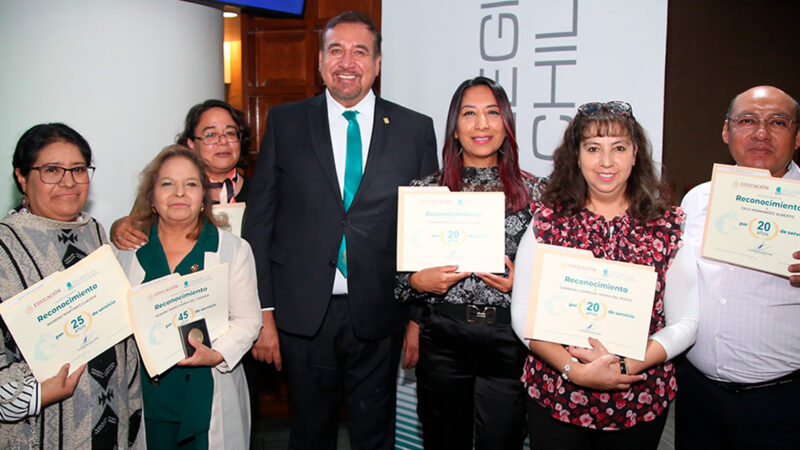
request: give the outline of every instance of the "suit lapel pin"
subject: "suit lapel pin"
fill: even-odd
[[[390,122],[388,117],[384,117],[383,120],[383,121],[385,124],[389,124]]]

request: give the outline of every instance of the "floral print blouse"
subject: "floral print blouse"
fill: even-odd
[[[454,284],[445,294],[419,293],[411,287],[409,281],[411,273],[398,273],[395,294],[396,299],[401,302],[411,302],[469,304],[510,307],[510,293],[503,293],[487,285],[474,274]],[[486,168],[466,167],[462,168],[462,192],[502,192],[503,188],[497,166]],[[505,253],[513,262],[515,258],[518,245],[531,219],[531,209],[526,207],[516,212],[506,209],[505,228]],[[545,181],[523,172],[523,181],[532,201],[538,201]],[[439,185],[440,171],[421,179],[412,181],[411,186],[434,186]],[[508,277],[508,267],[504,273]]]
[[[684,213],[675,206],[657,220],[643,223],[625,214],[610,220],[584,209],[571,216],[565,216],[559,204],[555,210],[535,202],[532,206],[533,225],[537,231],[537,240],[542,243],[589,250],[598,258],[652,266],[656,269],[657,281],[649,333],[651,335],[665,326],[663,298],[666,271],[681,244],[681,235]],[[533,355],[528,355],[521,379],[530,397],[543,407],[549,409],[555,419],[591,429],[614,430],[629,428],[640,422],[652,421],[667,408],[676,395],[677,388],[673,363],[668,361],[646,370],[646,380],[632,384],[627,391],[598,391],[581,387],[563,379],[560,373]]]

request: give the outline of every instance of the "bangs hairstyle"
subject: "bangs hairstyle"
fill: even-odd
[[[176,144],[165,147],[145,168],[140,175],[140,184],[132,211],[130,215],[141,231],[148,234],[152,225],[158,218],[158,214],[154,210],[154,192],[160,170],[167,161],[173,158],[184,158],[191,162],[198,171],[203,189],[202,211],[200,213],[197,227],[186,236],[191,239],[197,239],[203,227],[203,218],[207,219],[212,225],[219,227],[226,224],[215,218],[212,212],[212,202],[210,194],[210,182],[205,172],[204,162],[197,153],[185,146]]]
[[[92,156],[92,151],[86,139],[72,128],[62,123],[47,123],[33,126],[24,133],[18,141],[12,159],[12,165],[14,170],[18,169],[23,177],[28,177],[42,149],[55,142],[62,142],[76,146],[80,152],[87,166],[91,166]],[[12,170],[12,175],[19,193],[24,194],[22,187]]]
[[[242,169],[248,168],[250,162],[249,157],[251,142],[251,130],[246,120],[245,114],[228,103],[220,100],[210,99],[195,105],[189,111],[185,119],[183,131],[176,138],[176,144],[182,145],[188,147],[188,140],[193,139],[196,135],[196,130],[201,118],[202,114],[213,108],[220,108],[228,112],[231,116],[238,129],[239,133],[240,154],[236,166]]]
[[[587,115],[578,112],[566,128],[562,142],[555,151],[553,157],[553,171],[542,195],[542,202],[553,209],[558,203],[562,206],[566,215],[574,215],[588,203],[588,185],[578,165],[581,142],[587,138],[625,135],[630,137],[636,149],[635,164],[627,181],[625,195],[629,203],[628,213],[635,219],[646,222],[661,218],[674,202],[669,188],[665,181],[657,176],[652,158],[652,148],[644,130],[631,113],[624,115],[612,112],[604,108],[594,113]]]
[[[451,100],[446,123],[445,139],[442,152],[443,167],[439,179],[439,185],[447,186],[451,191],[462,191],[462,174],[463,164],[461,143],[455,136],[463,98],[467,89],[477,86],[485,86],[490,89],[499,108],[506,136],[498,152],[498,170],[506,201],[506,207],[515,212],[529,205],[531,200],[522,178],[533,179],[531,175],[521,171],[519,167],[517,142],[515,138],[515,126],[509,100],[503,88],[491,79],[484,77],[477,77],[465,81],[457,88]]]

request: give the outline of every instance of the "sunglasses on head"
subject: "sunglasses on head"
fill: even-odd
[[[592,102],[581,105],[578,109],[578,113],[585,115],[592,115],[602,110],[606,110],[615,114],[626,116],[632,116],[632,108],[629,103],[620,101],[611,101],[606,103],[600,102]]]

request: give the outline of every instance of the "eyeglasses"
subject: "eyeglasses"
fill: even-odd
[[[787,132],[791,127],[792,123],[797,123],[797,120],[782,116],[773,116],[763,119],[751,114],[744,114],[737,117],[733,117],[727,116],[727,120],[732,123],[737,130],[747,133],[753,132],[759,129],[762,122],[766,124],[766,128],[771,132],[780,133]]]
[[[223,135],[227,143],[237,143],[240,139],[240,135],[239,131],[234,131],[230,130],[223,133],[219,133],[215,131],[209,131],[204,133],[200,136],[194,136],[193,139],[200,140],[207,145],[211,145],[218,144]]]
[[[613,113],[621,115],[627,115],[632,116],[632,108],[629,103],[620,101],[611,101],[606,103],[598,102],[592,102],[581,105],[578,109],[578,112],[584,115],[592,115],[604,109]]]
[[[81,166],[70,168],[66,168],[53,165],[47,165],[43,166],[33,167],[30,169],[39,171],[41,181],[46,184],[57,184],[62,180],[66,172],[70,172],[75,183],[80,184],[87,184],[91,181],[96,167],[88,166]]]

